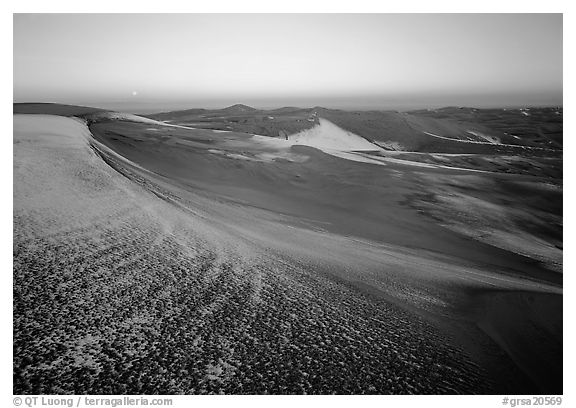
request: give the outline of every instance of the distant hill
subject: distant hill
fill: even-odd
[[[312,114],[311,109],[305,109],[293,107],[288,107],[270,110],[261,110],[242,104],[237,104],[221,109],[210,110],[202,109],[193,109],[144,115],[143,116],[156,120],[198,128],[227,131],[232,131],[283,138],[289,135],[308,129],[318,124],[316,116]]]
[[[252,107],[242,104],[236,104],[231,106],[221,109],[222,112],[231,113],[249,113],[258,111],[258,110]]]
[[[282,107],[280,108],[272,109],[267,112],[272,113],[287,113],[305,111],[310,111],[313,109],[309,108],[289,107]]]

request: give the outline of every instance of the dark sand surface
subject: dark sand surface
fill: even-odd
[[[562,394],[562,340],[563,324],[562,297],[544,293],[517,291],[512,292],[498,291],[481,291],[471,296],[471,315],[478,326],[504,349],[519,366],[526,373],[538,384],[544,389],[548,389],[552,393]],[[546,343],[546,347],[540,346]]]
[[[562,393],[562,270],[549,267],[557,253],[545,252],[546,260],[525,249],[524,241],[511,245],[466,233],[465,226],[477,231],[479,221],[457,206],[471,200],[494,217],[480,216],[488,237],[538,237],[540,248],[561,247],[561,182],[528,174],[472,173],[462,170],[417,167],[396,162],[382,166],[344,160],[307,147],[276,148],[242,133],[170,128],[118,121],[92,122],[89,135],[77,147],[86,157],[62,175],[72,185],[84,186],[81,191],[45,192],[49,208],[68,196],[68,212],[78,217],[46,217],[27,202],[37,194],[35,183],[53,184],[44,171],[32,177],[20,167],[15,172],[15,185],[29,186],[15,191],[15,390],[19,392],[100,392],[353,393]],[[106,318],[87,312],[94,304],[45,296],[48,288],[62,292],[61,270],[86,283],[66,289],[81,296],[108,293]],[[99,268],[79,261],[62,262],[62,257],[97,259],[98,250],[109,260]],[[55,379],[48,379],[66,364],[56,357],[60,346],[75,363]],[[79,154],[57,143],[52,149],[65,160]],[[52,325],[63,329],[41,341],[32,336]],[[28,161],[21,141],[15,147],[16,166]],[[87,316],[88,327],[72,329],[73,316]],[[544,205],[537,191],[548,188],[553,205]],[[66,311],[46,318],[39,318],[45,308]],[[162,381],[149,375],[157,371],[168,373]],[[132,367],[140,367],[140,378],[131,378]],[[42,159],[48,165],[55,159],[44,151]],[[86,227],[100,233],[78,235]],[[132,303],[138,307],[122,310],[123,305]],[[123,285],[109,287],[120,278]],[[560,224],[546,228],[551,220]]]

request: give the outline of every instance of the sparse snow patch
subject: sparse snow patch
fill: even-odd
[[[381,141],[379,140],[374,143],[385,149],[395,151],[405,151],[406,149],[399,142],[395,141]]]
[[[98,118],[103,118],[113,120],[122,120],[134,122],[153,124],[160,125],[165,125],[164,123],[151,119],[136,115],[128,113],[116,112],[103,112],[92,115]]]
[[[467,130],[467,134],[468,133],[492,144],[501,144],[500,139],[494,136],[491,136],[477,131]]]

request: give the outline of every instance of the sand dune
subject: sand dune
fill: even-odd
[[[256,135],[252,138],[255,142],[265,144],[272,147],[279,148],[288,148],[292,146],[307,146],[316,148],[329,154],[333,151],[377,151],[382,149],[363,138],[342,129],[325,119],[319,118],[319,124],[312,128],[302,131],[298,133],[286,136],[286,139],[278,138],[272,138],[264,136]]]
[[[320,124],[311,129],[302,131],[302,132],[288,136],[288,142],[294,145],[302,145],[319,148],[320,150],[327,151],[333,150],[342,151],[371,151],[380,150],[380,148],[361,137],[352,133],[342,129],[325,119],[319,118]]]
[[[553,387],[524,363],[527,356],[559,338],[557,331],[545,335],[540,342],[523,344],[520,354],[507,351],[518,341],[502,319],[473,300],[472,291],[496,291],[501,307],[516,302],[513,291],[550,294],[535,299],[533,313],[563,292],[559,284],[519,256],[454,237],[423,218],[414,218],[415,211],[398,206],[404,190],[414,185],[417,175],[392,176],[398,166],[369,166],[328,155],[307,146],[343,152],[370,147],[344,131],[323,139],[328,124],[286,142],[290,153],[308,160],[241,160],[228,154],[257,157],[287,141],[264,142],[259,137],[174,128],[169,138],[162,132],[143,133],[150,123],[116,123],[108,137],[100,124],[95,139],[81,120],[45,115],[14,115],[14,344],[15,388],[18,392],[181,393],[333,393],[518,393],[536,386],[551,392]],[[535,330],[529,318],[520,328],[528,336]]]
[[[310,129],[304,130],[298,133],[286,136],[286,139],[278,138],[272,138],[259,135],[255,135],[250,139],[257,144],[266,146],[279,151],[286,150],[294,146],[306,146],[315,148],[333,156],[352,161],[384,165],[383,161],[358,154],[352,154],[352,152],[362,152],[366,151],[373,152],[382,150],[380,147],[355,134],[342,129],[325,119],[319,118],[319,124]]]

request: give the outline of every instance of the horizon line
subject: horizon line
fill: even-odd
[[[122,108],[119,109],[101,106],[104,105],[138,105],[138,103],[122,102],[98,102],[94,104],[75,103],[69,102],[33,101],[21,102],[13,101],[13,105],[18,104],[33,104],[62,105],[73,106],[131,113],[138,111],[148,113],[161,113],[201,109],[209,111],[212,110],[222,110],[236,106],[245,106],[256,110],[269,111],[287,108],[306,109],[313,109],[317,108],[348,111],[399,111],[422,110],[436,110],[450,108],[467,109],[519,109],[542,108],[563,108],[563,103],[557,104],[506,104],[490,106],[491,107],[477,105],[457,104],[450,104],[425,107],[425,104],[413,104],[418,105],[410,108],[390,107],[378,109],[377,107],[353,107],[352,105],[348,107],[334,107],[318,105],[313,106],[309,105],[304,106],[293,104],[276,107],[256,107],[249,104],[240,102],[224,105],[218,105],[222,107],[203,107],[193,106],[164,110],[160,107],[153,109],[149,108],[145,109],[134,107],[134,109]],[[167,104],[182,105],[177,102],[167,102],[163,103],[157,103],[158,105]],[[152,102],[144,104],[156,104]]]

